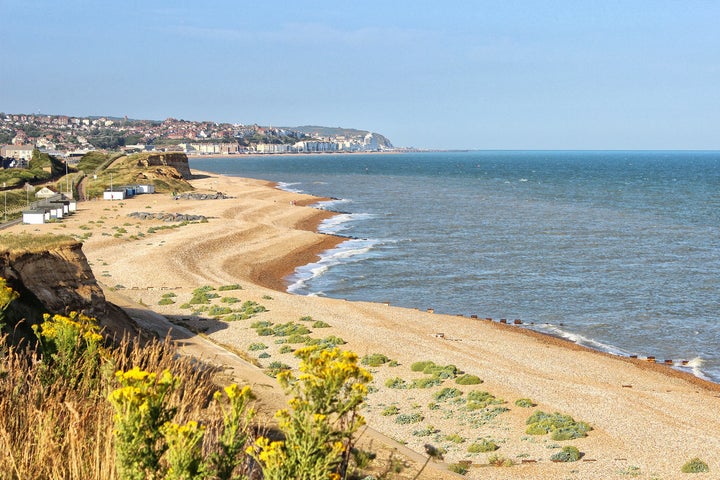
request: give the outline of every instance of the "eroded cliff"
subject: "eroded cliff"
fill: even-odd
[[[176,169],[183,179],[187,180],[191,178],[191,174],[187,156],[183,153],[171,153],[160,153],[142,154],[137,157],[138,161],[138,166],[146,168],[149,167],[172,167]]]
[[[107,301],[93,274],[79,243],[73,243],[35,252],[23,251],[0,251],[0,275],[7,280],[8,285],[20,294],[20,298],[13,303],[7,313],[8,324],[26,332],[30,325],[40,322],[44,313],[66,313],[77,311],[96,318],[109,336],[122,336],[125,332],[135,336],[139,331],[137,325],[124,311]]]

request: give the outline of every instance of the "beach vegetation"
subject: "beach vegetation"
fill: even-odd
[[[418,423],[424,420],[424,417],[419,413],[408,413],[404,414],[398,414],[395,419],[395,423],[403,425],[408,424]]]
[[[436,377],[424,377],[413,380],[409,388],[414,388],[425,389],[440,385],[442,382],[442,380]]]
[[[462,475],[466,475],[469,471],[468,464],[465,462],[460,461],[462,462],[453,463],[448,465],[448,470],[455,473]]]
[[[531,399],[527,398],[520,398],[522,399],[518,399],[513,403],[517,406],[523,408],[532,408],[536,406],[536,405]]]
[[[264,350],[268,348],[269,347],[265,344],[260,342],[256,342],[249,345],[248,348],[249,351],[255,351]]]
[[[303,325],[292,322],[288,322],[283,324],[278,324],[273,327],[273,332],[275,336],[282,336],[280,337],[295,335],[305,335],[311,333],[311,331]]]
[[[222,297],[220,300],[222,303],[233,304],[235,303],[239,303],[241,300],[236,297]]]
[[[291,353],[294,351],[293,347],[292,347],[289,345],[282,345],[284,346],[280,347],[279,352],[280,354]]]
[[[471,411],[486,408],[491,405],[495,405],[505,403],[504,400],[498,398],[486,391],[471,391],[466,395],[467,403],[465,406],[466,409]]]
[[[494,441],[486,439],[482,439],[481,441],[475,442],[468,446],[467,451],[469,453],[486,453],[496,451],[499,447]]]
[[[269,295],[263,295],[261,298],[264,300],[273,300],[273,297]]]
[[[4,234],[0,235],[0,250],[12,253],[14,252],[37,253],[75,244],[78,242],[73,237],[68,235],[42,234],[21,233],[19,234]]]
[[[175,302],[172,298],[168,297],[163,297],[165,298],[161,298],[158,302],[158,305],[168,305],[175,304]]]
[[[267,352],[261,352],[258,356],[259,360],[260,359],[270,358],[272,356]]]
[[[386,355],[379,353],[372,354],[366,355],[361,359],[361,364],[368,366],[374,367],[378,367],[383,365],[389,362],[390,360]]]
[[[488,457],[488,464],[492,466],[499,467],[512,467],[515,463],[513,460],[497,454],[494,454]]]
[[[389,378],[385,381],[385,385],[387,388],[398,389],[406,389],[407,387],[407,382],[401,378],[399,377],[392,377],[394,378]]]
[[[452,387],[445,387],[433,395],[434,400],[438,402],[446,401],[455,398],[459,397],[464,393],[460,390]]]
[[[581,458],[582,454],[576,447],[572,446],[564,446],[561,451],[554,454],[549,458],[555,462],[573,462],[577,461]]]
[[[445,436],[445,440],[456,444],[464,443],[466,440],[465,438],[457,434],[450,434]]]
[[[421,429],[412,432],[413,436],[424,437],[430,436],[440,432],[440,430],[435,427],[431,425],[427,425],[427,426]]]
[[[690,460],[684,464],[681,468],[681,473],[702,473],[709,472],[709,466],[705,462],[700,459],[696,457]]]
[[[342,338],[337,336],[331,335],[332,336],[325,337],[321,339],[314,339],[312,338],[307,341],[307,346],[316,346],[322,349],[331,349],[337,346],[346,344],[347,342]]]
[[[321,320],[317,320],[319,321],[315,321],[312,325],[313,328],[329,328],[332,326],[331,325]]]
[[[383,409],[383,410],[380,415],[387,416],[391,416],[399,414],[399,409],[396,405],[392,405]]]
[[[272,322],[263,320],[253,322],[250,326],[250,328],[255,329],[267,327],[271,327],[273,324]]]
[[[411,371],[416,372],[422,372],[426,369],[425,368],[431,365],[435,365],[434,362],[430,361],[419,361],[411,364]]]
[[[556,441],[560,441],[586,437],[588,432],[593,429],[587,423],[575,421],[572,417],[558,413],[549,414],[541,411],[537,411],[530,416],[526,422],[527,427],[526,433],[532,435],[544,435],[551,432],[551,438]]]
[[[462,374],[455,379],[456,383],[460,385],[475,385],[483,383],[483,380],[478,377],[479,376],[468,374]]]
[[[222,291],[241,290],[242,286],[238,284],[231,284],[229,285],[223,285],[218,287],[218,291]]]
[[[266,373],[270,376],[275,378],[282,372],[291,370],[291,367],[288,365],[279,361],[272,361],[266,369]]]
[[[296,333],[284,338],[286,338],[288,344],[308,344],[312,338],[307,335],[304,335]]]
[[[305,322],[311,322],[315,320],[310,316],[304,316],[299,319],[299,320]]]
[[[231,308],[217,305],[212,305],[207,311],[208,316],[217,318],[222,316],[232,314],[233,312]]]

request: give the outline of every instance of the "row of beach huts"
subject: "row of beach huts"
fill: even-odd
[[[29,208],[22,211],[22,222],[25,224],[42,224],[53,221],[57,221],[77,210],[77,203],[75,199],[69,197],[62,193],[58,193],[46,187],[44,187],[34,194],[39,200],[30,204]],[[124,200],[139,194],[154,193],[155,191],[154,185],[132,185],[120,186],[105,190],[103,194],[103,200]]]

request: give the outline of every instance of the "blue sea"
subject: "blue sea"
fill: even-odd
[[[444,313],[522,321],[524,326],[613,354],[688,361],[683,369],[720,383],[720,152],[682,151],[474,151],[352,155],[252,156],[190,160],[190,168],[280,182],[281,188],[336,199],[318,206],[341,213],[320,226],[322,231],[349,237],[315,264],[300,267],[289,280],[289,292],[377,302]]]

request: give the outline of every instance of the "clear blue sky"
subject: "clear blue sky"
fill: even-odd
[[[395,145],[430,148],[513,149],[720,149],[720,1],[677,0],[451,1],[398,0],[332,1],[219,0],[191,1],[0,0],[0,112],[125,116],[142,119],[177,118],[279,126],[316,125],[352,127],[386,134]]]

